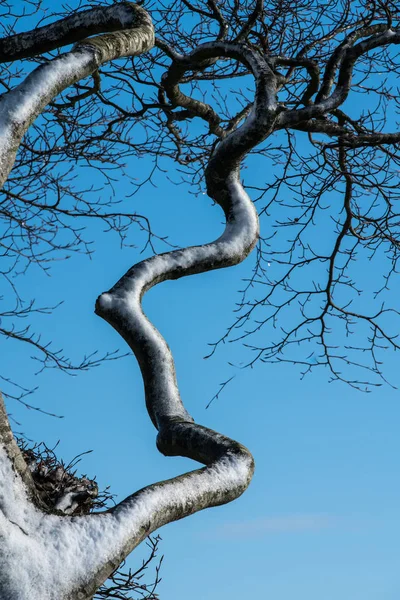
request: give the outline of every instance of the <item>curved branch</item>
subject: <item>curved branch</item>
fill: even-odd
[[[125,56],[135,56],[143,53],[154,46],[154,30],[150,17],[145,10],[138,6],[130,4],[131,12],[135,14],[134,22],[127,22],[126,16],[120,23],[120,27],[126,23],[133,28],[90,38],[79,44],[71,51],[37,68],[18,87],[2,96],[0,102],[0,187],[4,183],[14,163],[17,150],[23,136],[31,124],[49,102],[59,93],[74,83],[86,77],[96,71],[101,64]]]
[[[178,389],[173,358],[168,345],[144,314],[141,305],[143,294],[152,287],[160,282],[237,264],[246,258],[258,240],[258,218],[253,204],[242,187],[239,177],[239,165],[245,154],[271,132],[276,114],[275,78],[271,70],[257,53],[233,44],[214,43],[201,48],[198,53],[200,60],[223,52],[238,59],[250,66],[256,80],[256,97],[252,111],[240,128],[226,137],[216,149],[206,170],[207,192],[224,210],[227,222],[225,232],[214,242],[200,246],[185,248],[149,258],[131,268],[113,288],[99,297],[96,304],[96,313],[112,325],[128,343],[139,362],[144,382],[147,410],[158,431],[157,445],[162,454],[185,456],[207,465],[203,469],[148,487],[129,498],[109,513],[109,517],[119,520],[123,515],[124,533],[119,552],[98,572],[98,577],[105,577],[104,569],[108,569],[107,573],[150,532],[164,524],[208,507],[229,502],[237,497],[247,488],[253,474],[253,460],[248,450],[236,442],[202,426],[195,424],[183,405]],[[89,595],[95,588],[89,587],[84,590]]]
[[[362,37],[366,37],[375,34],[383,33],[388,27],[384,24],[378,24],[373,26],[363,27],[349,34],[337,47],[328,60],[325,70],[321,87],[316,98],[316,104],[327,98],[330,93],[336,74],[336,70],[340,65],[347,53],[353,46],[356,41]]]
[[[247,21],[244,25],[239,33],[235,38],[235,42],[239,42],[245,39],[251,31],[252,28],[255,24],[257,20],[262,14],[264,6],[264,0],[256,0],[255,6]]]
[[[322,116],[337,109],[347,98],[350,89],[354,66],[358,58],[373,49],[391,44],[400,44],[400,31],[394,31],[386,29],[381,33],[381,26],[377,24],[376,29],[377,33],[366,39],[354,46],[349,42],[339,47],[340,51],[335,57],[331,59],[332,63],[331,67],[327,66],[329,77],[326,73],[319,93],[314,104],[305,108],[285,112],[280,114],[279,126],[284,128],[296,126],[298,123]],[[326,95],[330,92],[337,66],[339,70],[337,78],[337,83],[332,93],[328,96]],[[353,37],[349,36],[349,40],[353,41]],[[361,37],[354,35],[354,39]],[[369,34],[364,31],[363,35]],[[371,30],[376,30],[371,26]]]
[[[127,30],[138,27],[138,19],[141,13],[141,9],[131,2],[124,1],[107,7],[97,7],[84,11],[78,12],[56,22],[30,31],[14,35],[0,40],[0,62],[12,61],[48,52],[61,47],[81,41],[87,37],[101,33],[117,31],[122,29]]]
[[[269,63],[260,56],[257,52],[235,43],[217,41],[200,45],[188,55],[177,57],[168,70],[162,77],[163,86],[167,95],[173,106],[180,106],[190,111],[195,116],[201,117],[210,124],[210,132],[223,139],[227,132],[219,124],[221,120],[219,116],[210,105],[187,96],[179,88],[179,83],[186,71],[201,67],[208,63],[213,64],[219,58],[232,58],[239,61],[250,70],[259,82],[256,94],[264,94],[254,106],[262,106],[267,112],[258,111],[263,124],[265,119],[269,122],[275,119],[277,107],[276,98],[277,87],[276,82],[276,77]],[[264,129],[260,128],[261,136],[260,141],[266,137]]]
[[[276,78],[270,67],[257,52],[240,45],[217,43],[202,46],[192,54],[192,62],[227,56],[243,62],[252,72],[256,81],[255,102],[243,125],[225,137],[214,151],[206,171],[207,192],[223,208],[226,218],[226,230],[215,242],[154,256],[136,265],[108,292],[101,295],[96,304],[96,312],[111,324],[124,338],[135,353],[143,375],[148,412],[158,430],[157,445],[162,454],[185,456],[205,464],[204,468],[147,487],[134,494],[108,512],[78,517],[45,514],[32,503],[19,477],[10,466],[10,460],[0,444],[0,468],[7,493],[3,498],[0,515],[0,526],[7,543],[0,548],[0,559],[5,576],[0,583],[0,595],[12,599],[26,596],[33,600],[88,600],[126,556],[149,534],[163,525],[203,509],[232,501],[244,492],[251,480],[254,464],[251,453],[237,442],[195,423],[183,405],[177,385],[173,358],[165,341],[143,313],[141,305],[142,296],[149,289],[162,281],[233,265],[244,260],[258,240],[258,221],[256,209],[240,183],[240,162],[249,151],[272,132],[277,113]],[[36,113],[67,80],[81,78],[97,62],[121,51],[120,42],[111,34],[82,44],[65,58],[53,62],[36,72],[6,101],[16,124],[16,117],[11,108],[11,98],[20,99],[19,112],[23,114],[20,129],[26,128]],[[43,574],[42,561],[50,561],[53,567]],[[18,556],[19,570],[15,569],[15,556]],[[39,91],[38,78],[43,84]]]
[[[294,58],[282,56],[278,56],[273,59],[274,66],[289,66],[290,68],[282,80],[286,83],[296,67],[304,67],[307,71],[310,77],[310,80],[307,85],[299,102],[305,106],[311,104],[311,98],[318,90],[320,78],[319,68],[317,62],[311,59],[303,58]]]

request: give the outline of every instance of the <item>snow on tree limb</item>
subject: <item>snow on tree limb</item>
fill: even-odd
[[[146,536],[165,524],[203,509],[232,501],[245,491],[252,477],[254,465],[250,452],[237,442],[195,423],[185,408],[178,389],[173,358],[168,345],[143,312],[141,304],[144,292],[161,282],[238,264],[248,256],[258,240],[258,216],[240,181],[240,162],[255,146],[280,129],[296,129],[339,138],[339,175],[350,181],[345,149],[362,143],[395,143],[399,136],[345,125],[352,122],[337,109],[347,97],[356,60],[365,52],[400,42],[400,33],[392,31],[387,23],[374,29],[363,27],[340,43],[326,62],[321,88],[318,64],[300,55],[288,57],[269,53],[268,30],[255,46],[253,24],[263,9],[260,1],[246,23],[240,25],[233,42],[226,42],[228,26],[222,11],[213,0],[208,1],[209,11],[197,12],[205,18],[214,18],[219,25],[216,41],[193,46],[190,36],[185,40],[186,55],[158,39],[157,45],[172,61],[160,83],[147,80],[159,92],[159,102],[144,104],[138,112],[120,111],[126,117],[138,118],[151,107],[166,118],[169,132],[173,131],[173,122],[200,116],[209,126],[209,132],[217,137],[212,151],[201,156],[207,163],[205,174],[208,195],[223,209],[226,220],[225,232],[214,242],[154,256],[133,266],[110,290],[97,299],[96,313],[112,325],[132,349],[141,367],[148,413],[158,431],[157,447],[165,456],[185,456],[206,465],[202,468],[149,486],[133,494],[116,507],[103,513],[73,516],[75,491],[66,491],[50,511],[44,509],[36,495],[33,480],[11,434],[5,410],[0,408],[0,465],[2,488],[0,495],[0,595],[10,600],[88,600],[115,568]],[[0,97],[0,178],[3,183],[12,167],[19,144],[30,125],[52,99],[69,86],[95,72],[99,66],[120,57],[141,55],[155,44],[152,22],[146,11],[128,2],[80,13],[40,29],[36,33],[18,34],[0,43],[0,60],[11,60],[79,41],[69,52],[36,68],[22,84]],[[179,86],[197,73],[208,75],[207,68],[215,66],[219,59],[241,65],[244,74],[253,74],[256,95],[227,124],[209,104],[183,93]],[[333,303],[332,280],[341,241],[349,232],[363,239],[350,223],[361,215],[350,212],[351,186],[346,185],[345,206],[346,217],[331,255],[313,256],[312,260],[329,261],[327,288],[308,293],[325,293],[327,300],[321,316],[312,319],[322,321],[330,308],[343,315],[361,317]],[[277,91],[288,84],[294,68],[305,69],[305,84],[290,102],[277,103]],[[282,343],[298,343],[296,326],[283,341],[272,346],[272,356],[281,352]],[[177,159],[189,164],[192,156],[181,158],[179,132],[175,131]],[[283,65],[289,67],[286,77],[277,70]],[[75,105],[73,101],[61,105],[61,110]],[[84,99],[92,91],[87,89],[78,98]],[[249,43],[240,40],[251,34]],[[104,35],[82,39],[99,32]],[[104,103],[116,105],[103,96]],[[382,333],[371,317],[375,330]]]
[[[73,50],[35,69],[18,87],[3,95],[0,101],[0,185],[3,185],[14,163],[16,152],[23,136],[31,124],[50,101],[63,90],[94,72],[102,63],[121,57],[138,55],[151,49],[154,44],[154,31],[150,18],[144,9],[129,3],[132,8],[130,18],[117,6],[115,15],[113,11],[106,13],[113,17],[112,24],[115,28],[115,17],[124,17],[120,21],[120,28],[130,24],[131,28],[87,39],[75,46]],[[80,31],[79,20],[73,23],[78,32]],[[107,25],[104,20],[101,24],[101,30]],[[98,32],[98,27],[94,27],[94,32]]]
[[[31,31],[13,35],[0,40],[0,62],[12,61],[42,53],[67,45],[82,41],[86,37],[108,32],[124,30],[132,30],[143,27],[143,21],[150,23],[146,12],[139,6],[133,3],[124,1],[111,6],[97,7],[74,13],[54,23],[37,28]]]
[[[236,442],[194,423],[180,399],[172,356],[165,341],[141,311],[141,300],[144,292],[159,282],[236,264],[244,259],[254,247],[258,238],[258,219],[254,206],[241,185],[239,174],[240,161],[251,148],[267,136],[276,117],[275,78],[265,61],[255,52],[236,45],[219,43],[201,48],[198,54],[232,56],[250,66],[255,77],[257,90],[254,106],[243,125],[224,139],[211,159],[206,175],[209,195],[223,208],[227,222],[225,232],[215,242],[155,256],[136,265],[108,292],[97,300],[96,312],[112,324],[134,350],[143,374],[148,411],[159,432],[156,444],[163,454],[187,456],[205,464],[204,468],[148,487],[132,495],[113,509],[100,514],[72,517],[61,512],[71,499],[59,502],[53,514],[44,513],[28,495],[20,474],[24,472],[23,465],[14,471],[5,446],[0,459],[5,492],[1,499],[3,533],[6,541],[0,550],[1,564],[6,574],[0,581],[0,593],[11,600],[26,598],[33,600],[89,598],[124,558],[149,534],[163,525],[208,507],[223,504],[236,498],[248,487],[254,468],[253,459],[248,450]],[[147,16],[142,19],[143,29],[116,32],[84,41],[68,53],[38,68],[17,88],[3,97],[0,106],[2,152],[0,158],[4,179],[10,170],[20,139],[31,123],[49,101],[64,88],[93,72],[102,62],[147,50],[153,44],[153,33]],[[4,431],[8,422],[3,411]],[[11,447],[12,441],[8,435],[7,445]]]

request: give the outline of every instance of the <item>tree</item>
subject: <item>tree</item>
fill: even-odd
[[[6,598],[90,598],[117,566],[144,538],[164,524],[205,508],[232,501],[249,486],[254,461],[246,448],[224,436],[194,423],[179,397],[171,351],[141,310],[142,295],[159,282],[241,263],[251,251],[259,238],[257,213],[240,180],[241,161],[256,151],[276,167],[258,195],[266,200],[259,213],[271,213],[285,234],[260,240],[256,268],[244,292],[238,319],[221,341],[246,323],[245,338],[270,324],[279,325],[276,336],[250,344],[257,360],[298,362],[308,371],[325,364],[335,378],[363,388],[365,380],[342,373],[340,365],[369,370],[373,376],[382,377],[379,353],[386,345],[397,349],[395,318],[399,312],[383,304],[368,314],[357,302],[358,287],[351,268],[358,252],[373,260],[386,252],[389,266],[375,292],[380,304],[396,271],[398,214],[395,209],[399,133],[384,133],[387,102],[399,102],[386,80],[377,82],[376,72],[397,75],[398,9],[391,3],[310,2],[241,4],[179,0],[165,5],[143,7],[127,3],[91,6],[23,34],[12,32],[13,6],[4,4],[10,23],[0,44],[0,58],[6,65],[1,83],[6,91],[0,99],[1,133],[1,175],[4,186],[1,215],[5,224],[3,277],[32,261],[45,264],[49,256],[86,246],[80,231],[74,224],[77,217],[101,219],[124,238],[128,226],[136,221],[152,235],[144,216],[114,212],[92,199],[92,190],[77,191],[71,181],[71,165],[83,162],[97,169],[112,183],[108,167],[113,165],[117,147],[120,160],[129,155],[152,154],[156,164],[171,157],[191,179],[192,192],[202,190],[204,180],[208,195],[225,211],[226,231],[214,243],[157,254],[133,266],[115,286],[98,298],[95,311],[118,331],[133,351],[142,370],[148,413],[158,432],[157,447],[165,456],[184,455],[205,464],[204,468],[143,489],[105,513],[75,516],[44,505],[25,459],[14,440],[3,409],[2,416],[3,526],[7,539],[2,550],[0,589]],[[74,365],[27,332],[1,326],[3,335],[33,343],[44,361],[68,370]],[[356,322],[360,322],[362,343],[340,353],[336,349],[342,328],[348,336]],[[320,243],[311,233],[327,213],[336,223]],[[16,309],[3,312],[3,319],[11,321],[36,307],[21,305],[15,285]],[[351,94],[370,93],[360,116],[346,103]],[[325,198],[333,189],[343,193],[342,204],[326,209]],[[272,281],[266,268],[272,249],[281,272]],[[226,81],[241,81],[236,101],[226,97]],[[261,299],[248,298],[253,288],[262,284],[268,290]],[[18,60],[33,67],[22,82]],[[314,345],[306,357],[298,353],[307,342]],[[139,127],[138,139],[131,139],[131,128]],[[300,155],[295,144],[306,136]],[[59,48],[73,43],[73,48],[59,54]],[[188,126],[198,118],[206,127]],[[293,197],[289,202],[281,198],[288,190]],[[51,570],[41,566],[52,556]],[[259,307],[267,311],[261,319],[257,315]],[[293,237],[286,238],[287,227],[292,227]],[[190,88],[186,95],[179,87],[185,84]],[[370,357],[361,363],[356,353]],[[219,112],[207,102],[210,95]],[[89,367],[88,359],[77,367]]]
[[[23,458],[29,469],[42,510],[51,513],[57,511],[65,515],[81,516],[90,514],[96,511],[107,509],[109,505],[115,504],[113,496],[108,489],[100,492],[96,481],[84,476],[76,476],[76,468],[82,456],[77,456],[68,465],[58,459],[54,449],[50,449],[43,443],[32,446],[22,438],[17,438],[17,443]],[[159,597],[156,592],[160,579],[159,573],[163,557],[157,560],[160,538],[156,536],[148,539],[146,543],[150,551],[139,567],[135,570],[125,568],[124,562],[115,569],[105,584],[99,587],[93,599],[113,598],[128,599],[133,597],[147,600],[155,600]],[[153,581],[149,581],[147,570],[151,566],[155,571]]]

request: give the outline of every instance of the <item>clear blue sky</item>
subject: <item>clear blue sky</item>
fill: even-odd
[[[237,439],[250,448],[256,458],[256,474],[250,488],[236,503],[206,511],[161,529],[161,551],[166,555],[159,590],[162,600],[240,600],[251,598],[272,598],[276,600],[398,600],[400,590],[399,525],[398,510],[400,499],[398,436],[400,416],[399,392],[386,386],[365,395],[341,384],[328,384],[326,373],[316,373],[301,382],[297,369],[287,366],[263,366],[241,372],[208,411],[204,408],[223,380],[232,375],[226,360],[242,358],[240,348],[219,351],[211,360],[203,361],[208,342],[214,341],[231,322],[237,288],[251,266],[251,258],[246,265],[159,285],[145,297],[145,310],[169,342],[175,357],[179,381],[185,404],[198,422]],[[120,500],[145,485],[197,467],[189,460],[159,456],[155,446],[155,431],[145,411],[141,377],[133,357],[113,362],[75,378],[51,371],[35,377],[27,349],[20,344],[1,341],[2,373],[41,387],[31,401],[46,410],[66,415],[62,421],[10,404],[9,409],[29,438],[52,445],[61,440],[57,453],[67,461],[88,448],[94,451],[80,462],[81,471],[97,478],[101,487],[109,484]],[[50,278],[31,268],[21,284],[27,298],[36,297],[39,305],[65,302],[52,316],[36,316],[35,323],[45,340],[49,339],[75,358],[96,348],[102,353],[124,345],[115,332],[93,313],[95,298],[144,255],[133,249],[120,250],[116,239],[92,226],[97,249],[92,261],[78,256],[54,266]],[[222,229],[220,211],[204,196],[194,198],[159,174],[156,188],[148,187],[128,204],[150,216],[154,229],[181,246],[213,240]],[[390,354],[386,370],[398,372],[397,361]],[[269,166],[261,160],[253,169],[261,175]],[[132,565],[140,562],[141,550],[132,555]],[[142,172],[142,164],[133,162],[130,170]],[[88,175],[83,169],[78,174],[84,184]],[[124,195],[124,181],[120,181],[117,192]],[[264,234],[268,234],[268,223],[264,221]]]
[[[204,407],[222,381],[230,374],[223,351],[211,360],[203,361],[207,346],[230,321],[236,291],[247,267],[243,266],[164,284],[151,291],[145,301],[145,309],[173,348],[184,401],[197,421],[239,440],[251,449],[258,463],[254,481],[241,499],[225,507],[209,510],[162,529],[162,551],[166,555],[160,592],[163,600],[193,600],[271,596],[280,600],[296,598],[311,600],[397,598],[400,589],[397,543],[400,531],[397,513],[400,498],[398,444],[399,416],[398,392],[386,387],[365,395],[339,384],[328,384],[322,372],[300,382],[296,368],[271,366],[242,371],[207,412]],[[146,484],[178,474],[194,466],[187,460],[161,457],[155,447],[155,432],[145,411],[140,374],[133,358],[110,363],[74,379],[53,371],[30,379],[30,366],[21,344],[2,345],[2,371],[41,384],[33,400],[43,408],[66,415],[61,421],[14,406],[9,407],[30,439],[45,441],[50,447],[60,439],[59,454],[66,460],[89,448],[94,451],[81,462],[81,470],[97,477],[100,485],[109,485],[122,498]],[[113,237],[102,235],[97,243],[98,251],[91,261],[77,257],[54,268],[50,279],[33,270],[26,275],[23,284],[27,294],[49,304],[62,297],[65,303],[51,316],[37,318],[44,339],[51,339],[75,356],[97,348],[102,352],[122,345],[114,331],[92,313],[95,297],[140,257],[135,250],[120,251]],[[138,199],[157,225],[182,244],[206,241],[219,233],[219,214],[206,197],[193,200],[166,182]]]

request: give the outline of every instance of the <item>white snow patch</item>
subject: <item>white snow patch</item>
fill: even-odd
[[[231,174],[226,183],[230,192],[231,208],[228,222],[223,234],[214,242],[154,256],[134,266],[128,274],[109,292],[102,294],[98,301],[99,309],[113,318],[113,314],[123,321],[124,336],[133,349],[145,346],[149,364],[157,375],[146,379],[147,393],[157,400],[153,409],[156,417],[177,417],[187,420],[192,420],[182,403],[177,384],[173,359],[169,347],[157,329],[152,325],[143,312],[141,305],[141,299],[144,292],[155,284],[182,270],[182,274],[194,271],[199,266],[206,271],[208,264],[212,267],[238,262],[247,254],[254,245],[258,236],[258,217],[254,205],[244,190],[236,174]]]
[[[168,522],[168,508],[186,508],[204,496],[202,507],[206,507],[210,492],[222,493],[228,490],[242,491],[247,486],[251,467],[251,459],[246,456],[226,456],[212,466],[145,489],[125,501],[111,512],[74,518],[43,514],[29,503],[21,478],[14,473],[4,449],[0,448],[0,558],[1,566],[0,593],[2,598],[9,600],[59,600],[91,578],[103,564],[120,553],[129,541],[139,541],[144,527],[153,530]]]
[[[29,75],[24,82],[11,91],[4,95],[0,103],[0,128],[14,124],[24,124],[32,119],[54,95],[60,85],[67,87],[71,83],[87,75],[86,68],[93,59],[93,55],[90,50],[76,52],[72,51],[38,68]]]
[[[259,226],[257,213],[253,203],[238,180],[232,176],[227,183],[231,194],[232,210],[233,220],[228,223],[223,234],[215,243],[221,245],[222,243],[223,251],[227,256],[239,256],[255,243],[258,236]]]
[[[62,495],[57,502],[55,508],[61,511],[65,514],[72,514],[78,506],[78,502],[76,500],[77,497],[79,497],[79,493],[71,491]]]
[[[126,511],[131,512],[134,521],[144,523],[149,522],[149,515],[156,514],[156,522],[152,525],[159,527],[168,522],[167,516],[163,519],[163,515],[170,508],[186,508],[191,505],[196,505],[203,500],[202,508],[207,508],[206,495],[209,499],[209,494],[222,498],[229,491],[242,492],[248,485],[252,470],[252,460],[248,455],[236,456],[227,454],[213,465],[200,470],[194,471],[169,481],[146,488],[137,495],[129,498],[116,508],[114,512],[122,514]]]
[[[64,88],[68,87],[71,83],[86,76],[89,63],[94,58],[90,50],[75,52],[70,52],[33,71],[21,84],[11,91],[3,95],[0,101],[0,179],[2,184],[13,164],[15,155],[21,139],[31,123],[46,105],[60,90],[60,85]]]
[[[75,518],[46,515],[34,507],[28,500],[24,486],[19,476],[14,473],[4,449],[0,447],[0,561],[1,565],[0,592],[1,598],[9,600],[60,600],[71,590],[88,580],[97,570],[101,564],[116,554],[126,540],[126,526],[109,514]]]

